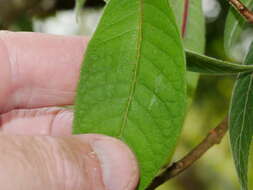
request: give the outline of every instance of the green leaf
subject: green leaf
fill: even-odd
[[[197,72],[203,74],[223,75],[230,74],[236,74],[242,72],[253,72],[253,65],[244,65],[228,62],[202,55],[196,53],[188,50],[186,50],[187,64],[187,69],[188,71]]]
[[[179,28],[180,28],[184,42],[184,47],[195,52],[201,53],[202,54],[204,53],[205,45],[205,20],[202,9],[202,1],[200,0],[193,0],[195,1],[187,0],[168,0],[170,1],[176,16],[177,23]]]
[[[244,74],[239,75],[234,88],[233,93],[232,101],[230,107],[229,121],[230,133],[230,141],[232,149],[235,164],[236,168],[240,181],[243,190],[248,190],[248,161],[253,132],[253,89],[253,78],[252,73]],[[252,45],[245,61],[245,65],[253,64],[253,47]]]
[[[184,43],[184,47],[192,51],[202,54],[204,53],[205,45],[205,20],[202,9],[202,0],[168,0],[170,1],[176,16],[178,27],[181,31],[181,35],[183,38]],[[196,89],[199,77],[199,75],[195,73],[187,72],[188,100],[189,106],[195,93],[195,89]]]
[[[232,7],[230,9],[226,20],[224,38],[224,45],[227,55],[233,58],[233,55],[231,55],[231,48],[235,46],[238,41],[241,34],[243,30],[246,27],[247,23],[243,17]],[[245,4],[247,7],[252,8],[253,4],[253,0],[241,0],[241,2]]]
[[[74,134],[87,133],[99,133],[108,135],[119,138],[128,144],[135,153],[139,162],[141,171],[141,177],[139,190],[144,189],[158,173],[161,168],[173,153],[180,133],[184,118],[186,106],[186,81],[185,76],[186,72],[185,57],[178,30],[172,10],[167,0],[110,0],[106,7],[103,15],[96,31],[88,46],[83,66],[81,70],[81,76],[77,94],[74,124]]]
[[[205,18],[202,9],[202,0],[189,0],[189,9],[188,18],[186,21],[187,24],[185,29],[185,33],[183,37],[184,39],[184,47],[190,50],[203,54],[205,49]]]

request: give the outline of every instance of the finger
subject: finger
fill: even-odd
[[[0,115],[0,130],[1,134],[24,135],[36,135],[59,136],[70,136],[72,131],[72,126],[73,114],[72,110],[63,108],[59,108],[55,107],[55,108],[28,109],[14,110],[4,114]]]
[[[0,182],[0,189],[7,189],[46,190],[85,190],[134,190],[138,181],[138,168],[133,154],[126,146],[118,140],[99,135],[86,135],[75,137],[54,138],[52,137],[37,137],[11,136],[1,135],[0,138]]]
[[[80,67],[87,42],[87,38],[79,37],[70,37],[33,33],[22,33],[0,32],[0,112],[5,112],[15,108],[33,108],[58,105],[66,105],[73,104],[74,95],[76,86],[79,76]]]

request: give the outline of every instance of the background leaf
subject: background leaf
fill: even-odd
[[[130,146],[135,153],[139,162],[141,171],[141,178],[139,189],[144,189],[158,173],[161,167],[173,153],[175,148],[178,137],[180,135],[186,106],[186,82],[185,75],[186,71],[185,58],[180,36],[173,13],[169,4],[168,0],[110,0],[106,7],[104,14],[96,31],[87,49],[84,64],[82,68],[80,81],[77,94],[74,124],[74,134],[87,133],[101,133],[120,138]]]
[[[244,65],[228,62],[202,55],[196,53],[188,50],[186,50],[187,64],[187,70],[194,72],[197,72],[203,74],[225,75],[226,74],[236,74],[240,72],[252,72],[253,70],[253,65]]]
[[[181,34],[184,40],[184,47],[195,52],[202,54],[204,53],[205,45],[205,20],[202,9],[202,1],[200,0],[181,0],[173,1],[175,0],[170,0],[172,6],[175,13],[178,26],[181,30]]]
[[[246,27],[247,23],[243,17],[236,11],[234,7],[230,7],[226,21],[224,37],[224,44],[225,50],[228,56],[232,58],[233,58],[233,55],[231,53],[231,48],[236,45],[243,30]],[[241,2],[251,9],[253,6],[253,0],[241,0]]]
[[[205,45],[205,20],[202,9],[202,1],[200,0],[168,0],[170,1],[176,16],[177,24],[178,26],[181,31],[181,35],[183,39],[184,43],[184,47],[189,50],[202,54],[204,53]],[[198,81],[199,75],[195,73],[187,72],[188,99],[188,103],[189,105],[191,101],[195,91]]]
[[[239,75],[234,88],[232,100],[231,104],[229,120],[230,132],[230,139],[234,160],[237,172],[240,179],[240,182],[243,190],[248,190],[248,161],[253,132],[253,89],[253,79],[252,72],[248,74],[241,74]],[[253,64],[253,48],[252,44],[249,53],[245,61],[245,65]]]
[[[79,15],[80,17],[81,10],[84,5],[86,1],[87,0],[74,0],[76,1],[75,6],[76,16],[78,21]]]

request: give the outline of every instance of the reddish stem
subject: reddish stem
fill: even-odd
[[[235,8],[248,22],[253,23],[253,12],[248,9],[240,0],[229,0],[229,1]]]
[[[189,3],[190,0],[184,0],[184,5],[183,18],[182,27],[181,25],[182,36],[184,39],[186,32],[187,25],[189,10],[189,5],[190,1]]]
[[[166,169],[156,177],[146,190],[155,190],[156,188],[170,179],[180,174],[195,163],[198,160],[211,148],[216,144],[219,144],[226,133],[228,129],[228,120],[226,117],[220,124],[207,135],[205,139],[181,160],[173,164]]]

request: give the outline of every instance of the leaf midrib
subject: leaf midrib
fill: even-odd
[[[137,82],[138,72],[140,64],[141,56],[141,52],[143,36],[142,30],[143,26],[144,8],[144,4],[143,0],[139,0],[140,4],[139,16],[138,29],[138,36],[136,46],[137,46],[136,61],[135,66],[133,72],[132,79],[130,84],[130,88],[127,102],[125,110],[123,113],[123,118],[122,123],[120,128],[119,133],[117,136],[120,138],[122,138],[123,132],[127,125],[128,117],[131,105],[132,105],[133,99],[135,92]]]
[[[182,21],[181,30],[181,34],[184,39],[186,37],[186,33],[188,22],[189,11],[190,5],[190,0],[184,0],[183,6],[184,4],[183,12]]]

